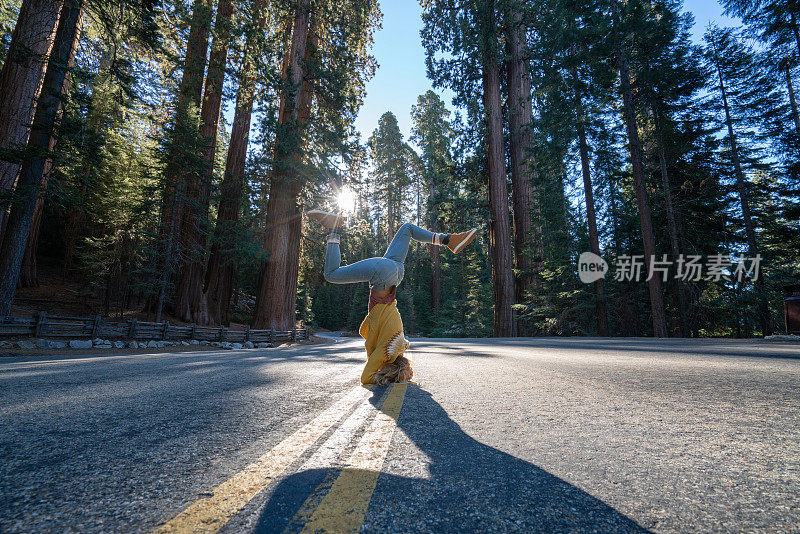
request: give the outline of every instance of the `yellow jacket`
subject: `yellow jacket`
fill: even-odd
[[[407,350],[409,343],[404,337],[402,320],[395,301],[388,304],[378,303],[372,308],[361,324],[359,331],[360,335],[365,339],[365,346],[367,351],[368,359],[361,377],[361,384],[367,384],[374,383],[374,376],[382,366],[393,361]]]

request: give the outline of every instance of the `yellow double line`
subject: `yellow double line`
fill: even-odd
[[[359,402],[366,402],[367,389],[359,386],[248,466],[211,490],[209,496],[196,500],[172,519],[156,528],[155,532],[216,532],[260,492],[279,476]],[[342,471],[318,506],[314,507],[309,499],[297,514],[308,518],[303,531],[316,532],[322,531],[335,532],[357,531],[362,522],[386,456],[407,389],[406,384],[397,384],[392,387],[375,417]]]
[[[334,482],[329,492],[314,510],[301,532],[357,532],[362,524],[391,442],[407,388],[407,384],[398,384],[392,388],[382,405],[381,409],[364,435],[342,471]],[[306,501],[299,514],[310,505],[310,501]]]

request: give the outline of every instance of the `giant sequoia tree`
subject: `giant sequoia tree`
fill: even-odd
[[[210,55],[199,118],[200,164],[194,173],[189,175],[186,191],[186,205],[182,211],[181,234],[182,262],[179,266],[178,281],[176,286],[175,313],[180,319],[202,323],[209,323],[211,318],[204,287],[209,210],[209,198],[216,154],[218,128],[227,60],[227,51],[231,37],[231,20],[233,12],[232,0],[219,0]]]
[[[83,9],[83,0],[66,0],[60,16],[42,87],[42,93],[37,104],[28,141],[30,154],[21,163],[20,176],[15,189],[7,227],[0,245],[0,316],[10,315],[25,247],[44,175],[49,152],[53,148],[58,137],[57,123],[61,106],[61,96],[68,70],[74,56],[80,32],[80,21]]]
[[[0,104],[0,167],[5,236],[0,244],[2,313],[10,313],[15,290],[30,299],[32,281],[84,296],[85,313],[168,315],[188,322],[290,329],[298,320],[335,329],[357,327],[368,301],[367,287],[328,285],[321,274],[325,246],[321,228],[303,228],[303,209],[328,206],[345,185],[359,196],[342,248],[345,263],[381,253],[401,222],[411,220],[440,231],[482,227],[473,245],[458,255],[439,248],[410,250],[398,303],[409,332],[440,336],[465,335],[766,335],[779,320],[780,286],[797,280],[796,251],[800,243],[800,120],[796,92],[800,37],[795,4],[782,0],[724,2],[745,24],[741,29],[710,30],[705,44],[691,44],[691,19],[678,0],[586,1],[424,0],[422,37],[433,87],[452,89],[453,115],[434,90],[423,94],[411,110],[388,109],[364,143],[353,127],[369,79],[377,65],[369,50],[381,17],[375,0],[194,0],[181,2],[72,0],[46,3],[15,0],[0,18],[3,100]],[[672,259],[672,265],[638,281],[609,276],[591,285],[581,285],[574,268],[578,255],[591,249],[617,268],[625,256]],[[759,253],[762,258],[759,280],[735,262],[716,275],[691,278],[677,259],[698,256],[703,262]],[[410,110],[413,127],[407,144],[398,125]],[[226,125],[220,110],[231,105],[234,123]]]
[[[500,336],[512,336],[516,334],[516,324],[512,307],[515,301],[513,273],[513,258],[503,136],[501,101],[501,69],[503,54],[500,38],[501,32],[499,7],[494,1],[488,0],[466,5],[452,6],[447,2],[431,2],[425,5],[423,37],[426,49],[428,74],[436,85],[452,89],[456,94],[455,102],[468,108],[475,118],[482,116],[490,217],[489,228],[494,294],[494,334]],[[477,81],[481,81],[481,92],[476,91]],[[483,94],[480,102],[475,99],[475,94]],[[440,58],[439,52],[445,52],[445,58]],[[478,30],[467,32],[468,27]]]
[[[265,251],[268,256],[260,271],[254,322],[255,327],[270,327],[284,330],[295,327],[295,293],[297,285],[297,269],[299,258],[301,214],[298,197],[303,185],[300,170],[304,148],[303,137],[313,95],[311,82],[306,80],[306,61],[310,61],[316,47],[310,32],[312,14],[309,0],[299,0],[294,10],[291,37],[283,69],[283,86],[281,90],[278,123],[274,153],[274,169],[270,181],[270,193],[265,226]]]
[[[266,209],[264,250],[266,257],[259,270],[253,326],[286,329],[294,327],[302,225],[300,192],[311,178],[307,173],[309,160],[308,151],[310,144],[343,146],[349,122],[352,118],[363,93],[364,84],[374,69],[366,46],[379,19],[377,4],[370,0],[354,0],[343,2],[299,0],[292,13],[291,34],[285,56],[279,90],[279,103],[269,187],[269,201]],[[309,128],[309,119],[314,115],[314,128]]]
[[[201,188],[199,183],[205,175],[203,171],[202,142],[200,138],[200,106],[206,68],[207,54],[213,7],[211,0],[195,0],[193,5],[190,30],[186,46],[181,79],[177,94],[169,142],[166,147],[166,166],[163,178],[163,200],[161,210],[162,266],[161,282],[156,307],[156,315],[159,319],[169,285],[185,265],[187,258],[191,264],[198,260],[193,256],[199,252],[191,246],[195,233],[193,228],[185,228],[187,205],[190,212],[188,224],[195,222],[199,207],[197,195]],[[178,314],[190,320],[192,314],[185,299],[180,295],[179,302],[185,306]]]
[[[21,5],[17,23],[11,36],[9,47],[0,74],[0,94],[4,95],[0,102],[0,146],[3,150],[0,154],[0,195],[7,195],[16,182],[23,149],[28,139],[30,125],[34,115],[48,56],[52,46],[62,2],[47,0],[24,0]],[[0,197],[0,240],[2,238],[7,206],[7,200]]]
[[[504,16],[505,38],[508,55],[506,62],[510,158],[513,200],[514,246],[517,302],[523,301],[531,284],[540,285],[539,274],[542,254],[539,199],[532,186],[532,181],[538,181],[532,175],[533,166],[530,153],[532,134],[532,104],[529,50],[527,44],[528,26],[525,21],[525,3],[512,1],[506,4]]]
[[[252,19],[246,34],[239,74],[230,144],[228,149],[222,182],[220,186],[220,198],[216,223],[211,244],[210,254],[205,274],[204,290],[208,314],[207,321],[212,324],[229,324],[229,306],[233,291],[236,243],[236,239],[241,230],[237,225],[244,192],[245,168],[253,108],[255,102],[256,66],[256,55],[264,41],[261,31],[267,17],[265,0],[259,0],[254,5]]]

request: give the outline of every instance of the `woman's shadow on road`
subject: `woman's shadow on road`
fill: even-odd
[[[649,532],[641,526],[615,509],[578,488],[532,464],[477,441],[463,431],[425,389],[412,384],[408,388],[397,426],[408,439],[395,433],[389,453],[393,463],[408,457],[409,471],[416,470],[418,475],[400,476],[384,472],[380,474],[361,532],[489,532]],[[339,469],[312,469],[298,472],[284,479],[270,496],[259,517],[256,530],[261,533],[299,530],[302,525],[291,520],[320,483],[333,480]],[[374,388],[370,402],[377,405],[387,388]],[[414,447],[427,456],[426,472],[420,473],[420,454]],[[402,470],[394,464],[392,471]]]

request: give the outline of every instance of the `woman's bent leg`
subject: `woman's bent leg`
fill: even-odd
[[[405,223],[400,228],[395,235],[385,253],[384,257],[403,263],[407,255],[411,238],[422,243],[434,243],[435,234],[411,223]]]
[[[328,274],[339,268],[341,264],[341,255],[338,237],[332,240],[330,236],[326,247],[326,251],[324,267],[324,275],[327,280]]]
[[[338,243],[328,243],[327,245],[325,265],[324,270],[324,276],[327,281],[331,283],[342,284],[362,282],[369,282],[373,279],[379,263],[384,258],[370,258],[345,266],[340,266],[341,257]]]

